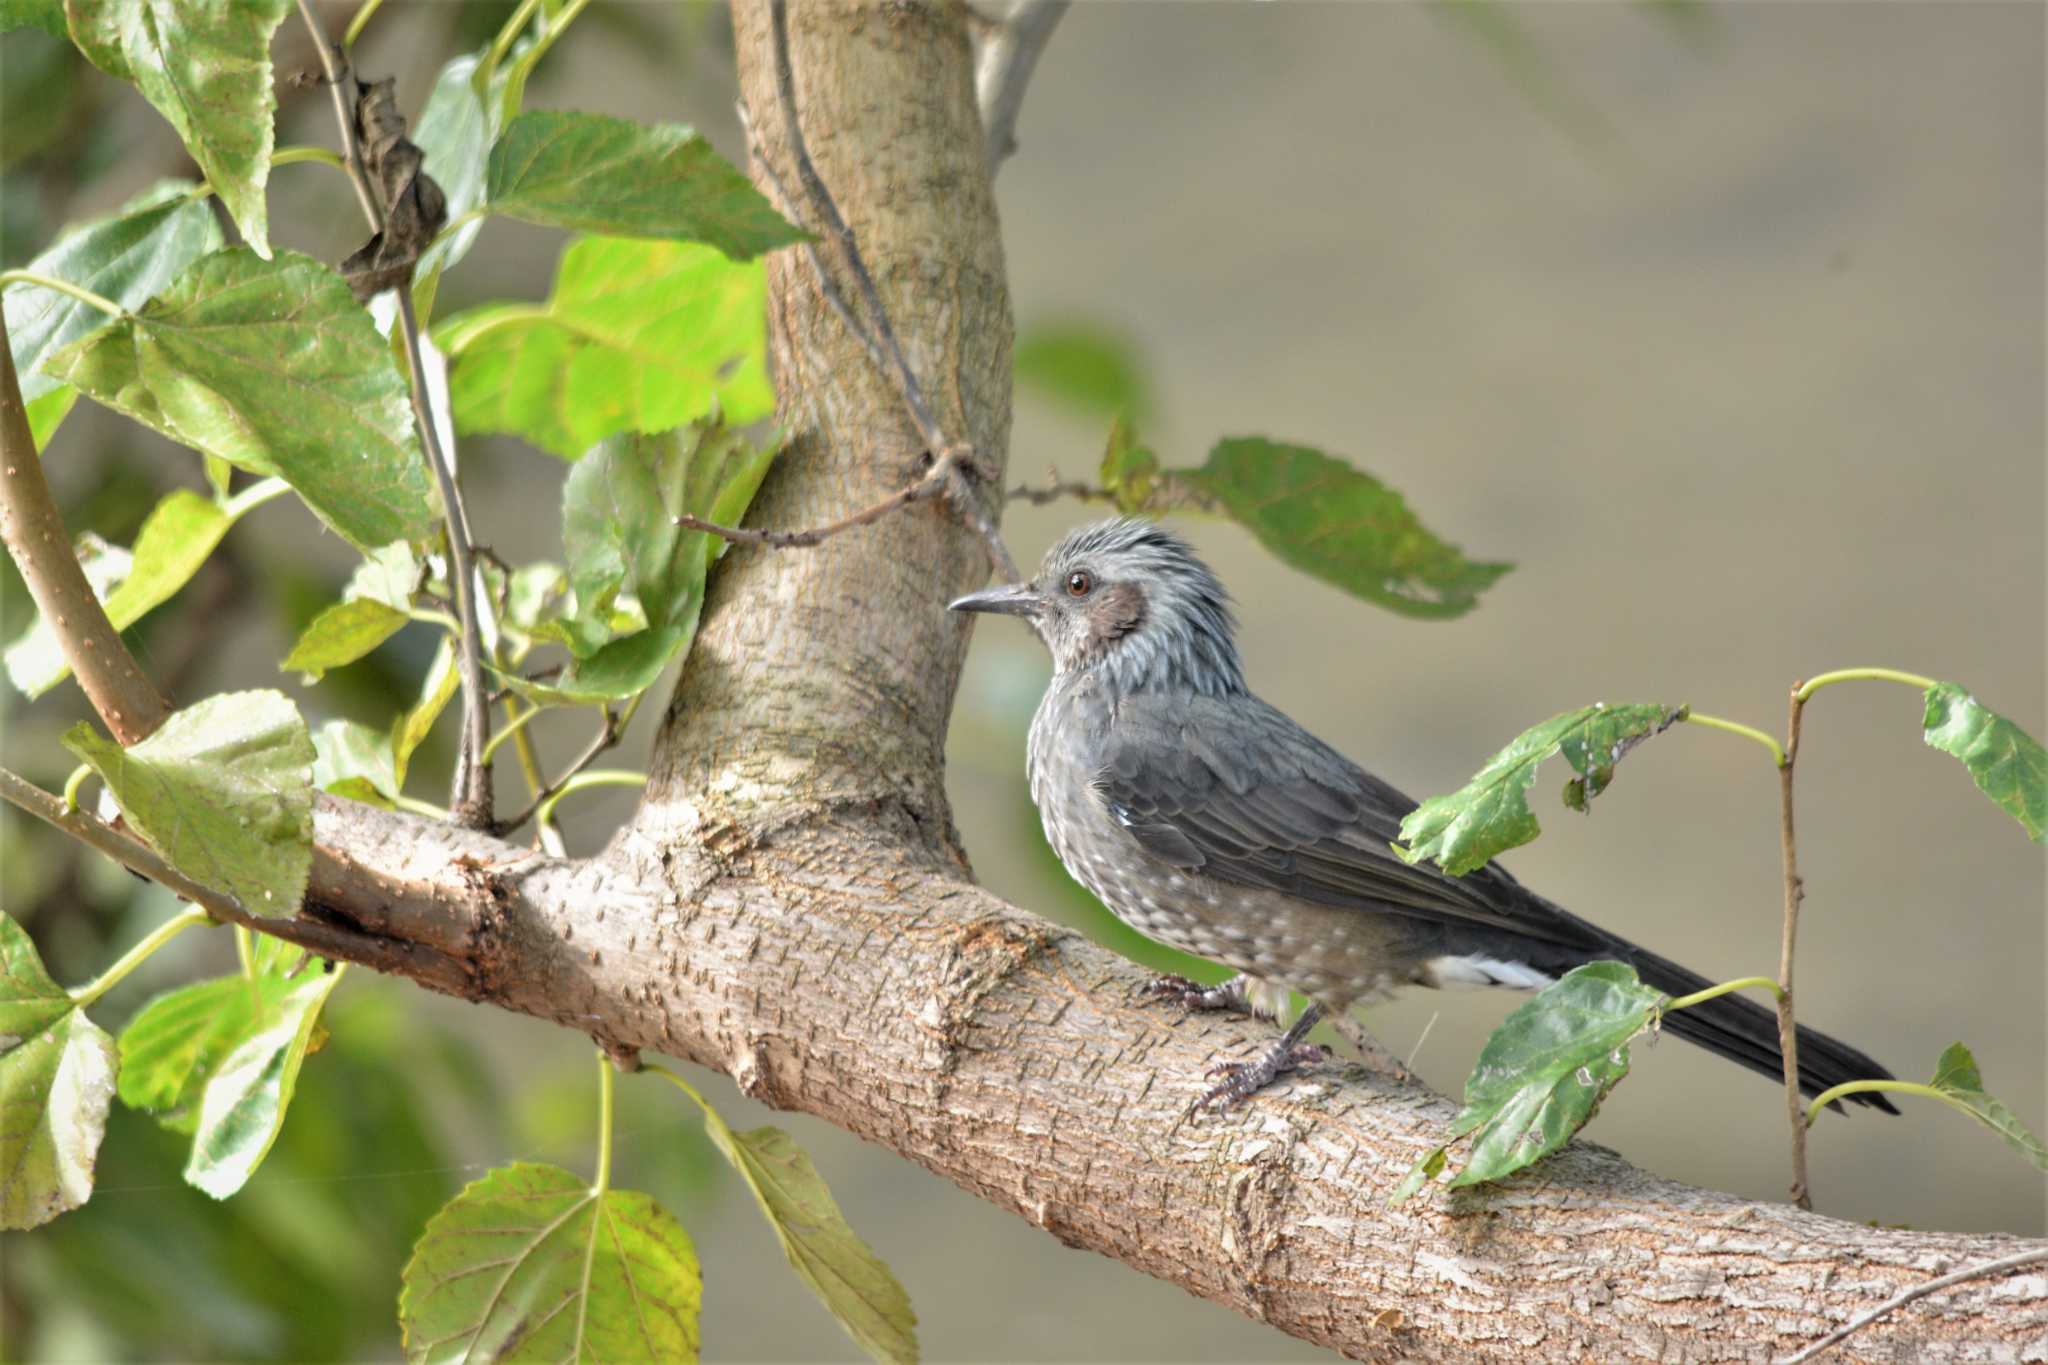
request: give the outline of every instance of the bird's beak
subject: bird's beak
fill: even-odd
[[[951,611],[1004,614],[1032,618],[1039,615],[1044,605],[1044,599],[1031,583],[1026,582],[987,589],[960,597],[948,604]]]

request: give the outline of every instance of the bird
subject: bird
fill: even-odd
[[[1306,1038],[1320,1018],[1381,1001],[1407,987],[1483,986],[1538,991],[1585,962],[1619,960],[1656,989],[1678,996],[1707,988],[1708,980],[1539,896],[1494,861],[1461,877],[1398,858],[1391,846],[1416,802],[1334,750],[1247,687],[1229,594],[1181,536],[1152,521],[1120,517],[1075,528],[1049,549],[1035,578],[960,596],[950,610],[1022,617],[1050,651],[1055,670],[1028,732],[1027,781],[1048,841],[1069,873],[1127,925],[1156,942],[1224,965],[1238,974],[1217,988],[1163,976],[1150,989],[1196,1009],[1229,1009],[1277,1020],[1293,991],[1311,1003],[1257,1059],[1212,1068],[1223,1078],[1195,1102],[1227,1111],[1279,1077],[1324,1057]],[[1664,1017],[1662,1027],[1742,1066],[1783,1080],[1775,1013],[1732,993]],[[1849,1080],[1891,1078],[1880,1063],[1837,1039],[1801,1025],[1798,1032],[1799,1086],[1809,1096]],[[1863,1092],[1850,1099],[1895,1114],[1883,1094]]]

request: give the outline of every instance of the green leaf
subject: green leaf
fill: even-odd
[[[178,592],[194,576],[239,516],[191,490],[177,490],[166,496],[147,516],[123,572],[108,581],[102,598],[106,614],[116,630],[125,630]],[[6,653],[6,663],[14,685],[30,698],[38,697],[71,673],[55,634],[39,617]]]
[[[711,1107],[704,1105],[707,1134],[748,1185],[777,1236],[794,1271],[864,1350],[879,1361],[915,1361],[918,1357],[914,1312],[903,1288],[886,1265],[851,1228],[808,1157],[783,1130],[767,1127],[735,1133]]]
[[[1174,473],[1255,535],[1270,552],[1293,567],[1398,613],[1421,618],[1450,619],[1470,611],[1481,593],[1513,566],[1505,563],[1472,561],[1421,525],[1397,492],[1343,462],[1314,449],[1255,438],[1232,438],[1217,443],[1202,468]]]
[[[615,1190],[598,1192],[566,1170],[536,1163],[516,1163],[493,1171],[465,1188],[429,1221],[402,1276],[399,1319],[408,1361],[692,1361],[697,1360],[702,1283],[696,1255],[685,1230],[644,1193]]]
[[[1155,477],[1159,470],[1159,461],[1151,449],[1137,443],[1130,424],[1124,416],[1120,415],[1113,420],[1099,472],[1101,483],[1114,497],[1119,509],[1127,513],[1136,512],[1148,502],[1153,493]]]
[[[75,1006],[70,996],[49,977],[25,931],[11,918],[0,914],[0,1229],[19,1230],[37,1226],[85,1202],[91,1194],[95,1162],[115,1088],[116,1055],[113,1041]]]
[[[68,38],[63,0],[0,0],[0,33],[27,26],[38,27],[51,36],[62,39]]]
[[[317,757],[313,767],[313,784],[322,791],[390,809],[401,788],[390,735],[354,721],[330,720],[318,728],[312,736]]]
[[[1987,1092],[1973,1055],[1963,1043],[1957,1042],[1946,1049],[1939,1060],[1931,1085],[1958,1107],[1998,1134],[2037,1169],[2048,1172],[2048,1148],[2033,1134],[2010,1108]]]
[[[204,1087],[191,1154],[184,1173],[186,1181],[217,1199],[227,1199],[244,1185],[276,1141],[314,1034],[320,1010],[344,973],[340,966],[326,969],[316,966],[297,975],[261,1028],[242,1039],[222,1061]]]
[[[366,656],[411,621],[407,614],[370,597],[347,600],[325,609],[308,625],[280,666],[281,671],[306,673],[309,681],[318,679],[328,669],[344,666]]]
[[[111,216],[86,222],[65,233],[25,267],[34,273],[71,282],[133,311],[170,285],[187,264],[221,247],[224,238],[206,203],[188,199],[191,182],[166,180],[129,202]],[[5,321],[24,399],[34,412],[37,403],[66,387],[41,369],[46,358],[110,321],[103,312],[71,296],[24,283],[10,283],[4,290]],[[39,449],[62,415],[52,406],[43,407],[45,425],[36,427]]]
[[[415,705],[395,721],[390,743],[393,762],[393,793],[402,791],[412,755],[426,738],[458,689],[460,679],[454,644],[450,638],[443,635]]]
[[[82,721],[63,736],[65,747],[97,770],[126,818],[173,866],[198,881],[228,893],[254,914],[287,916],[295,913],[303,897],[311,865],[313,836],[311,767],[315,754],[303,722],[290,700],[274,690],[217,695],[174,713],[152,736],[125,750]]]
[[[274,1021],[292,991],[292,982],[281,972],[218,978],[194,983],[157,997],[141,1009],[119,1035],[120,1059],[119,1096],[128,1107],[156,1112],[160,1122],[174,1131],[189,1133],[197,1128],[200,1097],[225,1060],[242,1042]]]
[[[1401,838],[1408,847],[1395,849],[1410,864],[1433,858],[1453,877],[1469,873],[1499,854],[1536,838],[1541,829],[1525,798],[1540,763],[1561,751],[1579,776],[1566,786],[1566,806],[1581,810],[1611,782],[1614,767],[1631,748],[1683,718],[1687,708],[1650,704],[1609,705],[1597,703],[1554,717],[1524,732],[1499,752],[1459,791],[1425,800],[1402,821]]]
[[[434,331],[435,343],[451,358],[450,399],[459,431],[514,433],[565,459],[576,459],[600,440],[624,431],[655,433],[703,418],[716,407],[735,426],[758,420],[772,412],[773,396],[765,374],[765,276],[759,263],[733,263],[705,246],[584,237],[565,251],[547,304],[492,304],[446,319]]]
[[[654,437],[619,437],[603,443],[572,470],[565,486],[563,538],[579,612],[565,634],[575,658],[566,672],[545,690],[549,700],[591,701],[623,698],[645,688],[694,638],[709,567],[725,546],[715,535],[678,528],[673,518],[682,511],[728,525],[741,518],[774,456],[776,445],[753,448],[735,433],[718,426],[686,428]],[[648,628],[618,640],[609,639],[613,603],[627,591],[638,598]]]
[[[1463,1108],[1453,1123],[1452,1142],[1475,1133],[1465,1165],[1447,1184],[1457,1187],[1498,1180],[1560,1149],[1592,1116],[1602,1099],[1629,1071],[1628,1043],[1652,1027],[1666,995],[1640,982],[1632,966],[1603,960],[1578,967],[1516,1009],[1489,1039],[1467,1081]],[[1394,1192],[1396,1203],[1442,1173],[1447,1152],[1440,1147],[1426,1156]]]
[[[39,454],[46,450],[50,439],[74,405],[77,397],[76,389],[68,385],[60,385],[38,399],[27,401],[26,409],[34,445]]]
[[[2006,718],[1982,706],[1958,684],[1942,682],[1927,690],[1924,723],[1925,743],[1961,759],[1980,790],[2020,822],[2035,843],[2048,842],[2048,751]]]
[[[496,131],[494,106],[481,99],[471,83],[481,55],[473,53],[456,57],[442,67],[409,137],[423,152],[423,172],[437,183],[445,196],[448,222],[453,222],[483,203],[486,159]],[[416,290],[436,288],[440,274],[466,256],[481,228],[481,218],[430,244],[415,267]]]
[[[1014,347],[1013,362],[1017,384],[1088,417],[1122,417],[1141,423],[1150,415],[1149,388],[1130,338],[1098,325],[1080,320],[1031,327],[1020,334]]]
[[[259,475],[282,475],[321,519],[361,548],[424,537],[437,524],[438,510],[415,434],[407,383],[371,320],[339,275],[316,260],[287,251],[266,262],[244,247],[199,259],[137,314],[111,324],[50,358],[45,368],[98,400],[173,439]]]
[[[106,73],[131,82],[170,122],[258,255],[270,255],[264,194],[274,143],[275,101],[269,47],[291,0],[69,0],[70,33],[84,54]]]
[[[364,553],[364,562],[357,566],[344,591],[344,600],[369,599],[401,611],[407,610],[421,584],[423,564],[407,542],[399,541]]]
[[[577,112],[537,111],[515,116],[489,152],[486,196],[492,212],[546,226],[617,235],[702,242],[739,261],[804,239],[805,234],[784,220],[743,174],[717,154],[706,140],[685,125],[647,124]]]

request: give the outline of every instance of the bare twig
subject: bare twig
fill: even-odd
[[[2048,1249],[2037,1248],[1962,1269],[1913,1286],[1849,1322],[1815,1343],[1780,1361],[1777,1365],[1803,1365],[1858,1331],[1905,1305],[1926,1296],[1968,1281],[2000,1274],[2032,1265],[2048,1262]]]
[[[1070,0],[1017,0],[1004,20],[995,26],[981,42],[976,57],[977,99],[984,128],[989,171],[992,178],[1002,162],[1017,150],[1015,128],[1026,90],[1038,60],[1053,31],[1068,8]]]
[[[1794,767],[1799,745],[1803,702],[1795,683],[1789,705],[1787,739],[1779,769],[1781,816],[1781,850],[1783,869],[1783,913],[1780,967],[1776,1007],[1783,1071],[1792,1128],[1791,1147],[1792,1181],[1789,1194],[1794,1204],[1804,1210],[1812,1207],[1807,1164],[1807,1130],[1799,1083],[1796,1024],[1793,1001],[1793,971],[1798,918],[1804,891],[1797,863],[1794,812]]]
[[[851,310],[833,275],[826,269],[814,238],[806,238],[802,247],[818,279],[821,292],[842,323],[867,352],[878,370],[888,374],[891,369],[889,361],[873,335]],[[777,201],[776,207],[785,218],[795,221],[799,216],[793,199],[766,151],[745,102],[740,100],[735,108],[754,163],[761,168]]]
[[[1084,501],[1114,501],[1114,496],[1108,489],[1088,484],[1084,481],[1062,479],[1056,469],[1049,469],[1047,484],[1041,487],[1020,484],[1008,490],[1006,496],[1009,501],[1024,501],[1036,505],[1046,505],[1065,497],[1072,497]]]
[[[867,313],[872,336],[863,336],[842,299],[832,304],[886,371],[893,374],[901,396],[934,463],[923,479],[884,501],[893,504],[874,515],[923,499],[910,492],[936,480],[962,518],[982,539],[996,572],[1009,582],[1020,575],[989,513],[983,508],[967,472],[981,473],[971,447],[949,439],[934,417],[917,376],[907,360],[852,232],[812,161],[797,114],[787,28],[787,0],[769,0],[777,103],[785,126],[790,155],[813,208],[839,246]],[[830,280],[814,253],[813,259],[832,299]]]
[[[143,841],[102,821],[82,809],[68,810],[58,797],[0,767],[0,798],[208,912],[217,921],[237,924],[299,945],[320,956],[360,963],[378,971],[434,981],[457,991],[470,975],[461,963],[425,945],[366,932],[335,916],[262,916],[248,910],[233,896],[186,877]]]
[[[53,631],[72,670],[103,723],[124,747],[152,734],[170,712],[169,704],[133,659],[87,582],[44,475],[20,390],[4,320],[0,316],[0,467],[0,533],[45,621]]]
[[[562,773],[535,792],[528,806],[517,815],[499,824],[495,831],[501,835],[517,830],[564,790],[572,780],[587,769],[603,754],[620,741],[647,692],[643,691],[632,696],[615,716],[609,705],[603,708],[603,719],[599,732]]]
[[[464,703],[464,725],[451,802],[451,815],[467,828],[485,828],[491,824],[492,793],[488,765],[481,756],[489,737],[490,715],[469,531],[453,469],[440,443],[430,406],[418,323],[409,284],[398,285],[400,325],[410,373],[415,420],[423,450],[442,495],[460,626],[460,665]],[[299,12],[313,40],[333,100],[350,179],[372,234],[384,232],[385,214],[378,189],[365,164],[356,131],[356,115],[343,85],[352,76],[345,55],[331,44],[309,0],[298,0]]]
[[[810,528],[784,531],[725,526],[685,513],[674,517],[674,524],[684,529],[710,533],[731,542],[769,546],[775,548],[809,548],[852,528],[870,524],[903,507],[932,499],[948,489],[948,479],[961,460],[972,454],[965,446],[954,446],[940,456],[923,476],[877,502],[837,520]]]

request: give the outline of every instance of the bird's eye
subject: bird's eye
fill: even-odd
[[[1066,588],[1070,595],[1077,598],[1086,596],[1093,588],[1092,576],[1085,571],[1075,571],[1066,578]]]

